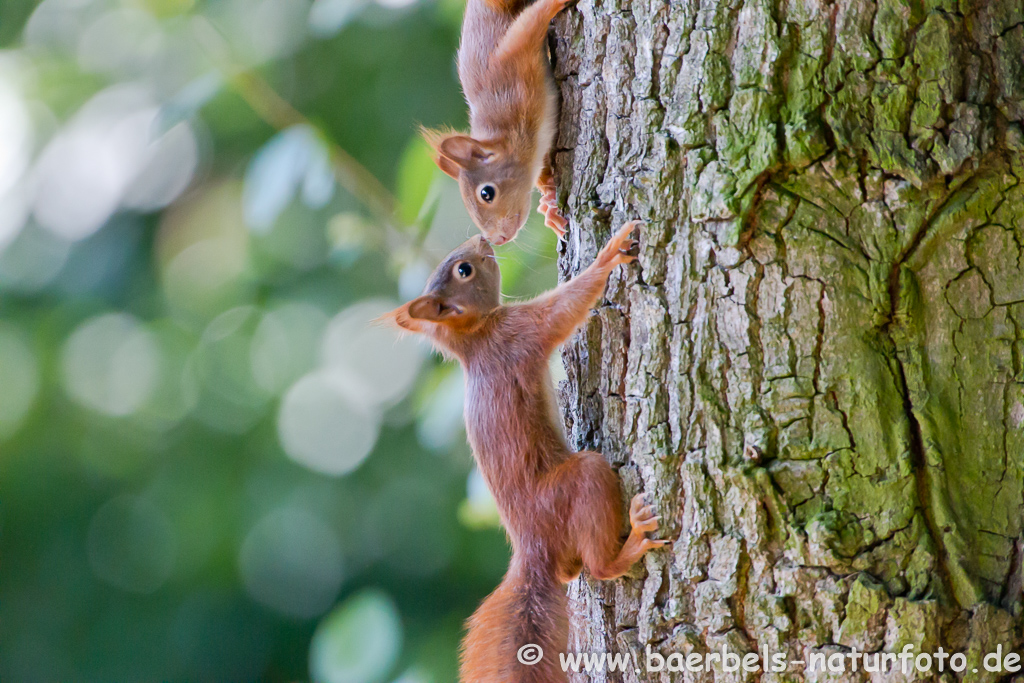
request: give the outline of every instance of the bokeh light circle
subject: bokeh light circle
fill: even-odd
[[[310,674],[315,683],[376,683],[383,680],[397,659],[402,644],[402,625],[398,611],[390,597],[379,590],[366,590],[352,597],[325,617],[315,631],[310,648]]]
[[[93,318],[81,324],[72,334],[64,345],[62,356],[62,377],[65,390],[74,400],[87,407],[110,416],[124,416],[136,412],[152,394],[157,385],[160,371],[160,348],[152,336],[134,317],[120,313],[110,313]]]
[[[31,407],[39,389],[39,373],[35,356],[17,329],[7,324],[0,324],[0,385],[3,389],[0,393],[0,439],[9,436],[17,430]]]
[[[412,337],[402,335],[389,325],[373,322],[398,305],[385,299],[370,299],[356,304],[339,313],[329,324],[324,335],[322,353],[325,367],[332,373],[336,381],[361,402],[373,406],[389,406],[404,397],[412,387],[424,359],[425,349]]]
[[[341,586],[343,575],[342,552],[335,532],[320,518],[307,510],[286,505],[271,512],[253,526],[243,542],[239,556],[240,571],[246,590],[253,599],[278,612],[297,618],[309,618],[323,613],[334,603]]]
[[[255,330],[251,344],[250,359],[254,381],[268,393],[277,394],[315,365],[317,349],[328,317],[316,306],[302,302],[290,302],[279,306],[265,313]]]
[[[335,380],[330,373],[319,371],[307,375],[292,386],[283,399],[278,418],[278,433],[282,446],[289,457],[312,470],[331,475],[341,475],[353,470],[369,455],[379,434],[380,416],[356,401]]]
[[[86,103],[42,151],[32,174],[33,214],[40,225],[68,242],[82,240],[97,231],[121,205],[144,210],[154,210],[165,206],[180,194],[189,183],[198,163],[198,146],[189,125],[183,122],[163,134],[156,134],[160,111],[145,88],[135,85],[117,85],[99,93]]]
[[[0,63],[0,205],[15,198],[5,196],[15,187],[30,162],[34,136],[33,124],[25,103],[17,89],[4,72]],[[10,234],[11,230],[0,231],[0,247],[5,241],[2,232]]]

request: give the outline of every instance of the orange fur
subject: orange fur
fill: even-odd
[[[500,277],[489,245],[475,237],[450,255],[435,272],[422,299],[438,300],[459,313],[437,320],[411,319],[404,326],[425,333],[440,349],[456,357],[464,366],[466,386],[465,417],[468,437],[483,476],[493,494],[513,548],[513,559],[504,581],[471,618],[463,648],[462,679],[465,683],[548,683],[565,680],[556,655],[566,647],[564,596],[559,586],[586,568],[598,580],[621,576],[647,550],[665,543],[645,537],[657,528],[657,519],[638,495],[630,506],[631,531],[624,544],[620,539],[621,499],[616,474],[599,453],[572,453],[556,420],[548,370],[549,355],[583,322],[602,293],[609,273],[618,265],[634,260],[625,252],[634,244],[629,236],[636,224],[628,222],[604,247],[593,264],[574,279],[531,301],[504,306],[499,303]],[[542,645],[546,654],[543,663],[529,668],[517,662],[515,654],[526,642]],[[462,283],[454,274],[467,262],[475,269],[473,278]],[[423,307],[433,316],[434,307]]]
[[[558,210],[550,156],[556,132],[557,98],[545,44],[549,22],[569,0],[535,0],[531,5],[517,0],[468,0],[458,56],[459,75],[470,110],[470,133],[466,135],[452,131],[421,131],[434,151],[435,162],[447,174],[458,181],[462,198],[473,220],[488,239],[498,245],[513,239],[528,217],[534,185],[542,192],[541,212],[545,214],[546,224],[562,236],[568,223]],[[486,156],[446,152],[445,142],[453,138],[473,139],[489,152]],[[494,196],[488,202],[481,198],[480,189],[486,185],[492,188]]]

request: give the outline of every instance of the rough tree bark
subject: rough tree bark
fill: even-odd
[[[573,650],[684,653],[717,650],[786,652],[795,660],[814,652],[954,649],[969,654],[965,681],[1011,680],[982,669],[982,654],[1021,647],[1024,515],[1024,2],[1018,0],[583,0],[556,21],[552,47],[563,104],[556,162],[562,200],[575,220],[560,267],[565,278],[587,265],[613,226],[633,217],[646,221],[638,266],[613,275],[604,303],[563,352],[569,378],[560,389],[570,439],[577,447],[598,449],[620,467],[626,492],[650,491],[663,517],[663,537],[677,539],[670,549],[651,553],[632,578],[604,584],[582,578],[570,586]],[[905,680],[890,674],[813,675],[798,666],[783,675],[611,673],[591,680]]]

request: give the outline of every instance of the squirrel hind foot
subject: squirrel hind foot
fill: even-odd
[[[647,504],[647,499],[645,494],[637,494],[631,501],[629,514],[629,518],[632,530],[645,533],[656,531],[658,528],[659,516],[655,516],[653,506]]]

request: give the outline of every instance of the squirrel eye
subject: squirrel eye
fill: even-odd
[[[469,263],[464,261],[457,264],[455,268],[455,272],[459,278],[464,280],[470,278],[474,272],[473,266]]]
[[[481,186],[479,190],[480,197],[483,201],[487,203],[491,203],[494,199],[496,195],[496,190],[494,186],[489,184],[484,184],[486,185]]]

